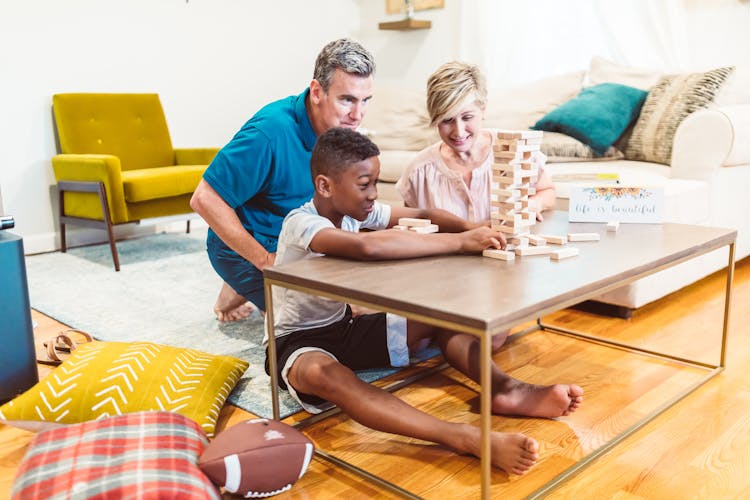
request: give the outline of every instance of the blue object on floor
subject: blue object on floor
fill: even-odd
[[[0,402],[7,401],[24,392],[38,382],[35,351],[22,237],[0,230]]]

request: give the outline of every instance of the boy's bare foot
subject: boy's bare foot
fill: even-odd
[[[522,475],[533,466],[538,459],[539,446],[536,440],[521,433],[505,432],[492,432],[490,437],[492,457],[491,461],[493,466],[501,469],[510,474]],[[480,457],[481,443],[481,432],[479,428],[472,426],[466,426],[458,435],[463,435],[466,441],[461,441],[465,448],[457,445],[456,449]]]
[[[214,307],[214,311],[217,317],[220,322],[228,322],[237,321],[249,317],[255,307],[243,297],[236,292],[224,282]]]
[[[491,436],[492,464],[510,474],[515,474],[519,475],[523,474],[535,464],[539,456],[538,454],[539,446],[536,440],[523,434],[519,433],[493,432]]]
[[[544,386],[530,384],[514,380],[510,382],[507,390],[501,391],[493,395],[492,406],[493,413],[498,414],[553,418],[569,415],[579,407],[583,400],[583,389],[578,385],[559,384]]]

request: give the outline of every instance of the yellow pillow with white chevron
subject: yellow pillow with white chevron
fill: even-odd
[[[145,342],[124,343],[118,342],[90,342],[82,345],[73,351],[70,357],[32,388],[0,407],[0,417],[15,426],[21,421],[41,421],[47,424],[71,424],[139,411],[172,411],[183,415],[198,423],[209,437],[213,436],[219,413],[227,397],[249,365],[246,361],[233,357],[208,354],[197,350],[173,347]]]

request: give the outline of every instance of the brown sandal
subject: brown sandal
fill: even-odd
[[[93,337],[89,334],[83,331],[75,329],[69,329],[61,332],[54,338],[53,345],[56,350],[67,353],[82,343],[87,343],[93,341]],[[79,334],[83,337],[84,341],[80,342],[75,341],[68,333],[75,333]],[[46,348],[49,343],[45,341],[44,345]]]
[[[76,332],[82,335],[86,342],[93,342],[93,337],[87,333],[79,330],[69,329],[60,333],[51,341],[43,343],[47,357],[46,359],[37,358],[38,363],[53,365],[59,365],[68,357],[67,354],[64,358],[60,356],[59,351],[68,354],[78,347],[79,343],[74,340],[68,333]]]

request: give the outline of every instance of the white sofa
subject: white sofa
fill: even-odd
[[[732,228],[737,229],[736,261],[750,255],[750,111],[750,86],[736,72],[726,83],[710,108],[694,112],[681,122],[674,138],[671,165],[621,159],[623,155],[611,149],[612,158],[600,159],[550,156],[547,167],[555,183],[560,204],[565,205],[572,183],[557,180],[567,174],[594,173],[618,173],[622,185],[663,187],[665,194],[665,221]],[[423,91],[383,85],[377,87],[362,127],[381,148],[381,171],[379,194],[381,200],[396,204],[403,203],[394,185],[408,163],[420,149],[438,140],[437,133],[429,127]],[[487,127],[517,129],[526,129],[557,106],[576,96],[583,86],[609,81],[647,89],[660,77],[659,73],[623,67],[595,57],[589,70],[557,76],[517,88],[494,89],[490,91],[485,121]],[[597,297],[596,302],[615,306],[616,313],[628,318],[631,311],[681,288],[726,266],[728,257],[725,249],[721,249]],[[545,144],[548,151],[564,149],[566,145],[582,155],[586,148],[576,141],[560,134],[545,133]],[[577,183],[591,185],[591,181]]]

